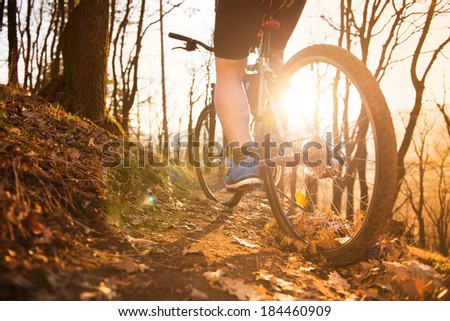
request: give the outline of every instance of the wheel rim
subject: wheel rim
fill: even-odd
[[[199,118],[199,122],[196,127],[195,140],[196,140],[194,150],[195,160],[197,162],[196,170],[199,181],[206,196],[215,201],[223,203],[231,206],[240,199],[241,193],[227,190],[224,181],[229,164],[227,165],[227,144],[222,127],[216,116],[215,111],[211,108]]]
[[[373,206],[373,196],[376,191],[379,167],[377,151],[378,143],[371,113],[368,109],[367,99],[353,79],[335,62],[323,57],[308,57],[288,70],[283,79],[288,85],[284,93],[286,99],[284,107],[288,110],[288,141],[293,143],[290,153],[300,153],[303,159],[301,163],[294,167],[290,165],[284,169],[283,177],[284,185],[282,190],[278,188],[277,196],[279,205],[288,224],[294,227],[296,232],[325,251],[335,251],[350,244],[361,231]]]

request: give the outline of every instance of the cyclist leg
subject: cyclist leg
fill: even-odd
[[[272,33],[271,42],[271,68],[277,73],[279,72],[284,64],[283,56],[286,45],[292,34],[298,22],[306,2],[306,0],[294,0],[292,4],[288,7],[281,10],[274,15],[274,18],[280,22],[280,29]]]
[[[243,77],[245,70],[247,59],[233,60],[216,57],[216,78],[215,101],[216,111],[224,129],[227,138],[229,142],[237,143],[240,147],[244,143],[252,141],[252,137],[249,128],[249,108],[246,94],[242,85]]]
[[[214,38],[214,42],[216,61],[216,71],[217,77],[216,81],[215,100],[216,110],[229,142],[237,143],[239,146],[252,140],[249,128],[249,107],[247,98],[243,84],[243,79],[250,47],[255,42],[258,31],[260,27],[264,11],[261,0],[219,0],[217,6]]]
[[[232,165],[225,179],[225,183],[228,188],[239,188],[262,183],[258,177],[258,170],[253,161],[241,153],[240,149],[245,143],[254,141],[249,129],[249,106],[243,82],[249,50],[254,42],[263,17],[263,8],[261,0],[219,0],[217,6],[214,42],[216,61],[216,80],[215,101],[216,111],[221,123],[228,141],[238,145],[233,150],[233,160]]]

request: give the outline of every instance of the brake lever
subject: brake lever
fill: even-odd
[[[197,44],[194,42],[188,41],[190,42],[186,42],[184,47],[182,46],[172,48],[172,50],[178,49],[182,49],[188,51],[194,51],[198,49]]]
[[[197,48],[197,44],[193,41],[188,41],[190,42],[186,42],[186,47],[184,49],[187,51],[195,51]]]

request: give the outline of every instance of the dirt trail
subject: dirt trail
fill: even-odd
[[[200,190],[181,173],[169,168],[161,170],[120,168],[109,172],[101,167],[102,145],[112,137],[92,124],[70,115],[38,98],[18,94],[6,95],[0,103],[0,300],[400,300],[450,300],[450,261],[446,258],[410,247],[397,239],[381,241],[373,250],[368,260],[336,271],[317,255],[298,250],[292,242],[281,234],[272,218],[269,206],[263,192],[255,191],[246,195],[237,207],[231,210],[206,199]]]
[[[399,240],[387,241],[380,248],[386,262],[374,259],[343,269],[334,270],[317,256],[304,257],[291,245],[274,244],[274,235],[279,233],[271,221],[270,209],[261,191],[248,194],[235,209],[231,210],[213,203],[201,196],[175,200],[162,189],[154,188],[155,202],[148,215],[128,213],[133,225],[116,230],[97,231],[88,227],[73,234],[55,234],[53,244],[38,244],[31,247],[28,253],[10,253],[7,260],[10,267],[16,265],[16,269],[1,274],[2,291],[9,291],[9,299],[136,300],[386,300],[409,299],[448,299],[448,274],[438,273],[430,267],[413,260],[413,255]],[[426,262],[423,252],[419,259]]]
[[[247,194],[236,208],[229,209],[205,199],[200,190],[194,190],[181,198],[171,189],[153,186],[154,204],[148,203],[146,212],[124,213],[128,222],[120,227],[98,228],[90,222],[77,221],[71,230],[62,232],[59,226],[47,226],[53,231],[51,242],[42,238],[25,246],[12,243],[6,253],[1,253],[0,276],[0,299],[80,300],[360,300],[449,299],[449,260],[426,252],[417,254],[397,239],[380,243],[369,261],[365,261],[346,268],[335,270],[317,255],[303,256],[295,246],[285,241],[272,219],[270,209],[263,192],[257,191]],[[441,270],[432,269],[439,265]]]
[[[129,239],[130,243],[136,247],[136,251],[132,254],[131,259],[140,262],[150,269],[146,272],[138,273],[130,280],[127,275],[118,292],[124,299],[208,299],[212,300],[237,299],[245,300],[252,299],[311,299],[318,300],[346,298],[321,279],[327,279],[327,269],[308,262],[297,253],[284,252],[265,241],[262,233],[266,225],[271,219],[269,206],[259,193],[255,192],[244,199],[238,207],[232,210],[224,208],[205,199],[190,200],[185,203],[178,202],[178,216],[175,222],[166,225],[163,232],[150,232],[144,228],[139,229],[133,239]],[[155,212],[154,220],[164,220],[165,211]]]
[[[439,275],[435,270],[414,260],[418,258],[425,262],[424,256],[416,256],[402,243],[397,239],[380,243],[374,255],[379,258],[363,262],[350,267],[335,270],[317,255],[310,255],[305,259],[293,245],[278,243],[282,236],[272,219],[270,208],[262,192],[255,191],[246,196],[237,207],[231,210],[200,197],[178,201],[167,211],[168,204],[159,206],[157,197],[153,220],[163,222],[164,227],[159,231],[151,231],[143,225],[128,242],[136,248],[130,257],[134,264],[144,264],[142,272],[126,273],[117,277],[117,294],[121,299],[190,300],[352,300],[441,299],[448,298],[448,276]],[[176,216],[169,224],[166,218],[175,212]]]

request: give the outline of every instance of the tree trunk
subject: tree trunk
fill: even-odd
[[[18,64],[19,54],[18,49],[17,26],[17,0],[8,0],[8,42],[9,46],[8,65],[8,83],[12,85],[18,85]]]
[[[23,88],[27,89],[32,86],[32,65],[33,65],[31,60],[32,48],[31,25],[32,12],[32,8],[34,4],[34,0],[27,0],[27,8],[25,28],[26,40],[26,48],[24,56],[24,75]]]
[[[422,215],[418,216],[417,217],[419,225],[419,245],[421,248],[425,248],[426,246],[426,242],[425,227],[425,223],[424,219]]]
[[[65,9],[65,0],[58,0],[56,11],[57,11],[58,20],[59,18],[58,24],[55,28],[55,36],[54,34],[55,43],[57,38],[61,36],[64,31],[66,18]],[[61,59],[61,42],[56,43],[56,47],[52,52],[53,58],[52,56],[51,69],[51,76],[52,78],[56,77],[60,75]]]
[[[194,103],[193,94],[193,90],[194,78],[192,82],[191,91],[190,89],[189,98],[189,108],[188,129],[188,149],[187,147],[188,153],[187,157],[188,156],[189,163],[190,165],[194,158],[193,142],[194,138],[193,111]]]
[[[423,94],[425,87],[422,83],[419,85],[415,85],[416,94],[415,103],[413,108],[410,114],[410,118],[407,126],[403,140],[398,152],[398,181],[401,182],[403,181],[406,173],[406,170],[404,162],[406,155],[408,151],[413,138],[414,130],[416,126],[418,120],[422,105]],[[397,194],[398,194],[400,187],[399,185],[397,188]]]
[[[64,83],[65,81],[63,104],[66,110],[74,114],[85,117],[102,126],[108,125],[111,121],[107,112],[105,99],[106,95],[107,65],[109,42],[108,32],[109,16],[109,0],[81,0],[79,5],[74,9],[68,21],[62,37],[62,50],[64,66]]]
[[[140,53],[142,48],[143,30],[143,25],[145,14],[146,0],[141,0],[141,4],[140,13],[136,35],[136,47],[134,56],[130,56],[128,65],[129,67],[126,78],[122,80],[127,82],[127,84],[123,86],[122,95],[123,95],[122,114],[122,120],[121,124],[123,129],[126,134],[129,129],[129,118],[130,112],[134,104],[136,96],[138,89],[138,77],[139,65]]]
[[[163,2],[164,1],[160,0],[160,35],[161,57],[161,75],[162,97],[163,121],[163,136],[165,143],[168,143],[169,139],[168,127],[167,112],[166,98],[165,75],[165,69],[164,46],[164,42],[163,19],[164,16],[163,11]],[[164,149],[164,143],[162,151],[165,157],[168,157],[168,150]]]
[[[437,227],[438,237],[438,250],[442,255],[447,256],[449,255],[449,249],[448,232],[447,234],[448,225],[444,223],[446,222],[441,221],[440,223],[442,223]]]

